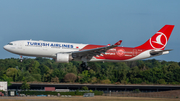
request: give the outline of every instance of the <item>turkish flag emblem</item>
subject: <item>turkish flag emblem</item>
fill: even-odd
[[[150,41],[150,45],[155,49],[162,49],[166,46],[167,42],[167,38],[165,34],[160,32],[158,32],[152,37],[151,37]]]

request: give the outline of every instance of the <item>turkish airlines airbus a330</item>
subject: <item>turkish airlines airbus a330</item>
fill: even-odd
[[[167,44],[169,38],[174,27],[174,25],[165,25],[165,26],[152,36],[148,41],[143,44],[139,46],[130,48],[131,47],[117,47],[121,44],[122,40],[119,41],[113,45],[101,45],[81,44],[72,43],[56,42],[41,41],[27,40],[23,40],[15,41],[11,42],[4,46],[4,49],[12,53],[14,53],[20,55],[28,56],[41,57],[46,57],[55,58],[56,62],[67,63],[70,61],[82,61],[81,67],[87,67],[87,62],[92,61],[108,61],[115,62],[126,61],[130,61],[148,58],[155,56],[166,54],[168,54],[170,50],[164,50],[164,49]]]

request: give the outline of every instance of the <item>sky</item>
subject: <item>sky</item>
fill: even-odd
[[[174,29],[169,40],[165,49],[174,49],[168,54],[150,58],[151,59],[163,60],[168,61],[174,61],[179,62],[180,60],[179,52],[180,48],[179,44],[180,42],[179,36],[180,20],[180,5],[180,0],[0,0],[0,59],[11,58],[19,58],[19,55],[13,54],[4,50],[3,46],[12,41],[19,40],[40,40],[58,42],[82,43],[89,44],[95,44],[102,45],[113,44],[120,40],[123,40],[121,46],[126,47],[135,47],[140,45],[144,43],[153,35],[166,24],[170,24],[175,25]]]

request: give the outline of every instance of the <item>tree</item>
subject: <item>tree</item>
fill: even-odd
[[[131,81],[131,83],[135,84],[139,84],[143,82],[141,78],[132,78]]]
[[[12,78],[14,82],[15,81],[17,80],[17,76],[18,70],[15,68],[8,68],[6,72],[6,74],[7,76]]]
[[[18,70],[15,68],[8,68],[6,72],[6,74],[8,77],[12,77],[17,74]]]
[[[39,74],[31,74],[32,76],[35,80],[36,81],[41,81],[41,75]]]
[[[101,80],[100,83],[105,84],[111,84],[111,81],[108,79],[104,80]]]
[[[176,62],[170,61],[172,62],[161,61],[153,59],[149,60],[141,60],[129,62],[91,62],[87,64],[92,68],[88,71],[84,69],[86,68],[79,67],[81,63],[81,62],[74,61],[69,63],[56,63],[54,58],[53,60],[46,58],[39,58],[33,59],[25,58],[21,63],[19,59],[12,58],[8,58],[10,59],[0,59],[0,81],[8,81],[8,85],[10,84],[9,82],[15,82],[20,81],[20,82],[25,80],[28,82],[34,81],[51,82],[58,82],[57,78],[59,78],[59,82],[68,82],[89,83],[121,83],[125,84],[129,83],[138,84],[142,83],[151,84],[155,83],[164,84],[180,84],[180,62]],[[67,80],[64,76],[69,73],[73,73],[75,78],[74,77],[75,80]],[[75,79],[78,75],[78,80]],[[14,68],[14,67],[18,67],[19,68]]]
[[[51,79],[51,82],[59,83],[59,78],[57,77],[55,77]]]
[[[59,78],[59,82],[65,82],[63,81],[66,73],[62,70],[60,68],[59,70],[56,68],[55,68],[52,73],[52,75],[51,73],[52,78],[58,77]]]
[[[29,90],[30,86],[29,83],[28,85],[26,80],[22,83],[22,87],[21,85],[20,89],[25,90]]]
[[[95,83],[97,83],[97,78],[96,77],[92,77],[90,82],[94,84]]]
[[[161,84],[166,84],[165,80],[164,79],[160,79],[156,81],[158,82],[156,83]]]
[[[9,82],[13,81],[12,78],[8,78],[4,73],[0,78],[0,81],[7,81],[8,82],[8,86],[10,86],[12,84]]]
[[[67,73],[64,78],[65,81],[68,82],[72,83],[73,82],[77,79],[77,76],[73,73]]]
[[[168,66],[168,71],[171,71],[174,72],[172,71],[178,68],[180,68],[178,64],[179,63],[173,63]]]
[[[90,82],[90,75],[88,70],[84,70],[81,75],[80,73],[78,76],[78,78],[80,83],[86,83]]]
[[[45,82],[50,82],[52,77],[51,75],[52,75],[53,70],[49,70],[49,72],[48,70],[46,74],[43,74],[43,77],[42,77]]]
[[[26,80],[28,82],[32,81],[36,81],[36,79],[27,71],[25,72],[23,72],[22,77],[22,81]]]
[[[40,69],[38,68],[40,65],[38,61],[34,60],[32,60],[30,66],[29,64],[28,69],[29,73],[33,74],[37,74],[40,73]]]
[[[138,73],[139,75],[140,69],[139,71],[139,67],[136,66],[132,68],[131,69],[128,74],[130,78],[130,79],[136,77],[137,75]]]
[[[88,90],[88,87],[86,86],[84,86],[80,89],[84,90]]]
[[[47,74],[50,69],[49,68],[49,67],[43,64],[39,66],[39,67],[41,71],[42,76],[43,74]]]

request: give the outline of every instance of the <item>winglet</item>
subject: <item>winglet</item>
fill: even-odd
[[[110,46],[112,44],[107,44],[107,46]]]
[[[120,40],[113,45],[120,45],[122,42],[122,40]]]

